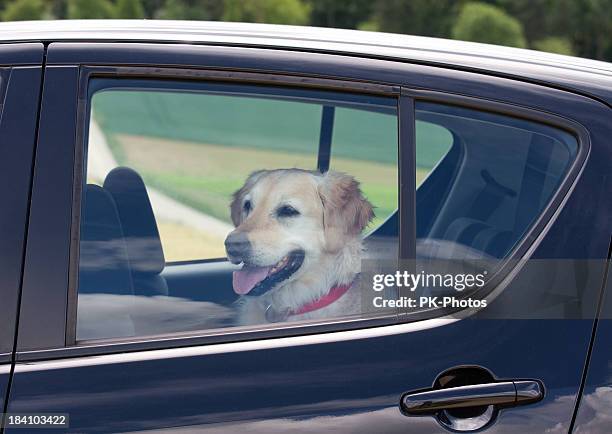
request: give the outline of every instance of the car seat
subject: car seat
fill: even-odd
[[[138,173],[129,167],[117,167],[108,173],[104,182],[104,188],[112,197],[116,205],[125,240],[131,275],[133,281],[135,294],[147,296],[168,295],[168,286],[164,278],[160,274],[165,266],[165,258],[158,228],[146,188],[142,179]]]

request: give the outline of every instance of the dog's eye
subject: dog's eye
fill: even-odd
[[[251,211],[252,207],[251,201],[249,200],[248,200],[244,202],[243,209],[246,214],[247,214]]]
[[[279,217],[291,217],[296,216],[300,214],[296,209],[288,205],[285,205],[278,208],[276,213],[278,218]]]

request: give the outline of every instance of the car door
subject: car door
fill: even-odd
[[[608,176],[611,160],[605,149],[610,109],[588,98],[539,85],[442,68],[344,56],[247,48],[149,44],[53,43],[48,50],[24,278],[16,364],[8,411],[12,413],[55,413],[69,416],[68,432],[410,432],[474,431],[515,432],[567,431],[573,417],[591,337],[608,246],[610,202]],[[232,264],[194,252],[196,259],[169,261],[160,219],[170,209],[183,216],[189,214],[175,202],[205,209],[182,190],[192,169],[186,156],[170,176],[161,177],[156,168],[167,168],[195,141],[210,146],[212,138],[228,146],[200,148],[191,160],[229,168],[213,181],[198,179],[199,192],[232,178],[236,162],[255,161],[254,154],[232,154],[229,135],[241,132],[241,140],[251,140],[263,125],[271,125],[265,153],[267,165],[287,151],[280,143],[309,144],[316,150],[303,161],[291,154],[290,162],[357,174],[365,195],[381,205],[383,218],[364,241],[391,280],[397,271],[452,276],[452,289],[433,284],[414,292],[396,280],[388,293],[376,290],[377,278],[363,271],[364,303],[375,308],[360,315],[322,321],[267,324],[249,328],[213,327],[183,305],[197,300],[197,315],[212,305],[230,306]],[[120,163],[132,166],[98,180],[90,176],[104,153],[92,148],[97,127],[107,125],[106,147]],[[192,103],[176,95],[197,93],[216,97],[214,106],[196,105],[206,116],[185,121]],[[378,311],[382,298],[403,299],[434,303],[413,308],[399,304]],[[475,270],[487,278],[479,292],[465,289],[465,275]],[[139,237],[154,241],[145,256],[135,256],[132,240]],[[242,116],[266,113],[261,101],[278,104],[270,116],[257,124]],[[137,195],[126,204],[112,192],[117,182]],[[257,105],[225,105],[224,99],[238,96],[242,102],[256,96]],[[453,305],[436,308],[434,299],[449,295]],[[174,199],[156,210],[157,192]],[[124,211],[138,203],[137,212],[136,226]],[[302,136],[299,129],[308,122],[318,127]],[[112,251],[95,248],[120,238]],[[450,403],[466,399],[470,405],[455,410]],[[278,132],[289,132],[275,145]],[[390,139],[398,150],[384,148]],[[376,190],[382,178],[386,191]],[[291,111],[304,102],[309,108]]]
[[[18,300],[28,211],[32,164],[34,149],[42,64],[43,46],[38,43],[4,45],[0,48],[0,93],[3,103],[0,107],[1,112],[0,129],[0,171],[2,178],[1,186],[4,205],[0,214],[0,255],[1,259],[0,288],[0,315],[2,322],[0,329],[0,405],[4,405],[4,400],[9,387],[17,320]]]

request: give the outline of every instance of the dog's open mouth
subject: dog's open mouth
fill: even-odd
[[[237,294],[254,296],[261,295],[271,289],[279,283],[287,279],[299,269],[303,262],[304,258],[304,251],[300,250],[296,250],[291,252],[275,264],[268,266],[255,266],[244,263],[242,269],[233,273],[233,286],[234,290]]]

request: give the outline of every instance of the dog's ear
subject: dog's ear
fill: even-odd
[[[340,249],[348,237],[353,237],[359,235],[374,217],[373,205],[363,196],[358,181],[352,176],[338,172],[330,171],[323,175],[319,188],[319,193],[323,206],[323,220],[327,250],[336,251]]]
[[[230,206],[230,213],[233,224],[237,227],[242,223],[243,219],[243,201],[244,197],[248,192],[255,184],[268,170],[259,170],[251,173],[247,178],[243,186],[233,194],[233,197]]]

